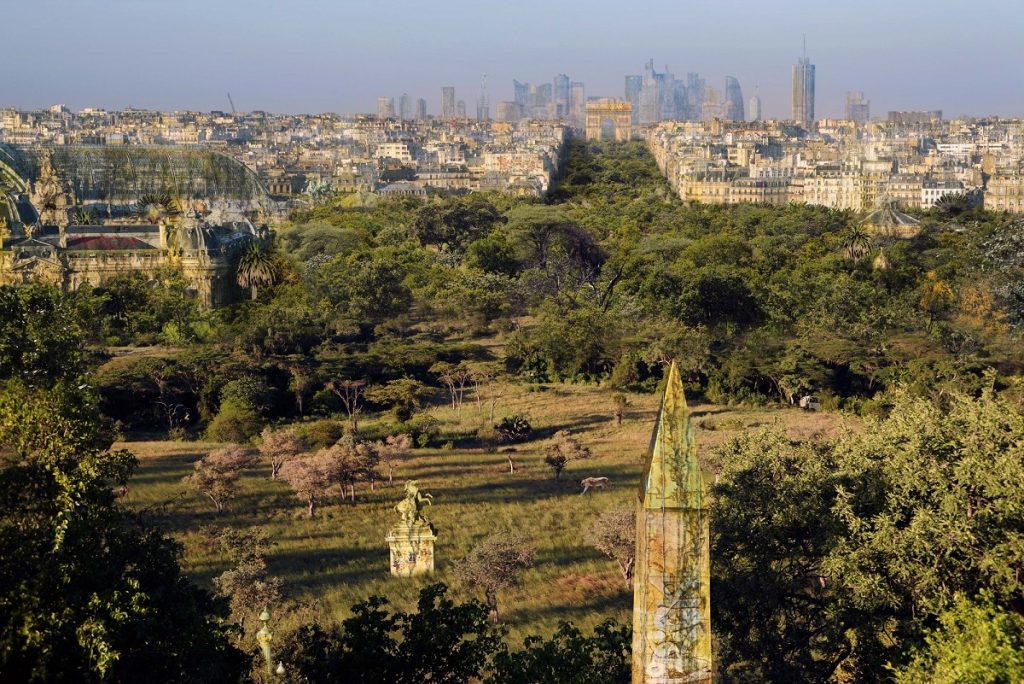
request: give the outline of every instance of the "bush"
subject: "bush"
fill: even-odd
[[[954,684],[960,682],[1024,682],[1024,618],[1014,612],[1004,610],[993,604],[991,596],[983,593],[977,600],[971,602],[961,594],[952,608],[939,616],[939,627],[927,634],[925,647],[916,652],[912,661],[905,669],[896,671],[895,680],[900,684]]]
[[[275,653],[287,665],[290,681],[335,684],[354,682],[455,682],[480,681],[488,660],[500,647],[500,633],[487,625],[487,607],[475,601],[458,604],[448,597],[445,585],[437,584],[422,588],[415,613],[392,612],[386,599],[375,596],[352,607],[351,615],[338,626],[307,625],[282,640]]]
[[[426,447],[436,440],[440,434],[440,422],[435,418],[428,414],[422,413],[412,417],[408,422],[398,424],[394,429],[394,432],[409,434],[417,445],[422,448]]]
[[[886,417],[886,407],[884,403],[880,401],[872,399],[866,399],[860,405],[859,412],[862,417],[869,417],[879,419]]]
[[[260,432],[263,426],[263,422],[256,410],[239,398],[232,397],[222,402],[220,409],[207,428],[207,435],[210,441],[244,443],[248,442]]]
[[[526,417],[520,414],[513,414],[515,415],[504,417],[495,427],[499,441],[503,443],[514,443],[524,441],[529,438],[532,431],[532,427]]]
[[[297,429],[298,434],[314,448],[322,448],[335,444],[344,434],[344,426],[341,421],[328,419],[323,419],[300,425]]]
[[[259,376],[243,375],[224,384],[220,391],[220,395],[222,404],[231,400],[236,400],[242,404],[247,405],[259,414],[263,414],[271,408],[275,402],[274,390],[268,384],[265,378]]]
[[[595,627],[592,636],[586,636],[571,623],[562,623],[556,633],[548,640],[535,636],[526,637],[521,650],[513,652],[504,647],[493,659],[494,673],[488,684],[522,682],[586,682],[590,684],[617,684],[630,682],[631,654],[631,627],[609,619]]]
[[[327,389],[321,389],[313,393],[309,401],[309,413],[314,415],[327,416],[343,411],[343,405],[336,395]]]

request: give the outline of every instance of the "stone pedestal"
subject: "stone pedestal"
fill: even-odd
[[[393,576],[404,577],[433,572],[434,568],[434,542],[437,534],[430,523],[418,522],[411,525],[400,523],[390,529],[386,538],[390,548],[390,571]]]

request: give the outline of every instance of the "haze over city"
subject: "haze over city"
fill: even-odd
[[[877,113],[901,109],[940,109],[948,114],[1021,116],[1024,75],[1010,66],[1021,63],[1024,52],[1016,34],[1024,19],[1024,6],[995,0],[978,0],[969,9],[923,0],[870,0],[842,5],[799,0],[781,5],[750,1],[628,4],[597,0],[587,3],[547,3],[529,0],[513,4],[458,2],[436,3],[300,0],[294,2],[167,0],[33,0],[4,7],[5,25],[21,27],[5,36],[7,51],[19,56],[0,82],[3,105],[35,109],[59,102],[78,108],[228,109],[227,92],[232,92],[239,109],[281,112],[374,112],[378,95],[424,97],[432,114],[439,110],[441,86],[451,85],[472,108],[486,72],[491,102],[512,99],[512,79],[544,83],[560,72],[586,84],[587,96],[622,97],[624,75],[640,73],[647,58],[681,77],[693,70],[720,88],[726,75],[738,77],[746,95],[760,94],[766,118],[789,116],[791,67],[801,53],[801,37],[806,33],[808,57],[817,65],[817,117],[842,116],[845,91],[863,91]]]

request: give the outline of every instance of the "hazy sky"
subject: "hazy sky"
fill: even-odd
[[[640,72],[647,57],[681,77],[695,70],[721,90],[726,75],[737,76],[748,99],[759,83],[765,116],[788,116],[791,66],[801,52],[801,35],[806,32],[808,55],[817,67],[817,116],[841,115],[846,90],[864,90],[876,117],[891,109],[942,109],[947,116],[992,114],[1024,116],[1024,4],[1018,0],[774,0],[591,0],[572,2],[557,0],[145,0],[0,0],[0,43],[6,60],[0,72],[0,105],[32,109],[62,102],[77,110],[83,107],[228,110],[228,90],[241,111],[260,109],[276,112],[375,111],[377,95],[425,97],[431,114],[439,111],[441,86],[452,84],[473,112],[482,74],[487,72],[492,111],[497,101],[512,99],[511,79],[543,83],[559,72],[586,83],[587,96],[623,96],[623,75]]]

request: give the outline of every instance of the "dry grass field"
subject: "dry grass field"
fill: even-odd
[[[549,385],[533,388],[509,385],[497,407],[496,417],[518,413],[528,414],[537,438],[515,447],[516,472],[510,475],[505,454],[467,448],[419,449],[397,470],[393,486],[360,487],[355,505],[334,498],[310,519],[285,482],[269,479],[269,466],[262,465],[244,473],[239,494],[224,513],[216,514],[211,504],[181,482],[195,460],[217,445],[198,442],[128,442],[121,445],[137,453],[141,463],[128,495],[129,506],[150,510],[185,547],[184,567],[192,577],[205,585],[228,567],[227,558],[204,542],[199,528],[208,525],[264,529],[276,543],[268,559],[270,572],[284,580],[289,602],[280,609],[283,629],[314,616],[326,620],[344,618],[352,604],[373,594],[385,595],[398,607],[410,609],[422,585],[443,580],[460,599],[474,595],[455,578],[452,570],[472,546],[494,532],[509,530],[521,533],[537,546],[536,566],[524,574],[521,587],[499,595],[504,620],[514,640],[531,633],[550,635],[562,620],[588,628],[608,617],[628,621],[631,599],[614,564],[585,543],[585,532],[596,516],[608,508],[632,504],[659,400],[654,395],[629,395],[630,407],[621,427],[612,420],[612,390],[589,386]],[[398,579],[389,576],[386,530],[397,518],[391,507],[402,497],[402,482],[414,478],[435,500],[427,515],[438,530],[436,574],[430,578]],[[740,432],[780,421],[794,438],[805,438],[841,430],[842,417],[783,408],[761,409],[697,405],[692,408],[702,458],[716,445]],[[571,431],[594,453],[590,459],[571,462],[557,483],[542,459],[551,434],[563,428]],[[468,400],[459,418],[448,406],[430,409],[446,431],[464,433],[487,421],[487,413]],[[581,495],[578,481],[587,476],[609,476],[612,488]],[[372,426],[372,417],[360,425]]]

